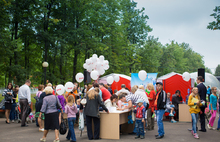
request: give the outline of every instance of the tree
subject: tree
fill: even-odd
[[[213,16],[215,20],[215,21],[208,23],[210,24],[206,27],[209,29],[214,30],[220,30],[220,6],[216,6],[214,10],[213,9],[214,13],[209,16]]]
[[[216,68],[215,72],[215,76],[220,76],[220,63]]]

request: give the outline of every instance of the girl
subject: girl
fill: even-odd
[[[217,103],[218,97],[216,93],[217,93],[217,88],[216,87],[212,87],[211,89],[212,93],[210,96],[210,102],[209,109],[211,112],[211,117],[209,121],[209,125],[208,123],[207,125],[210,130],[214,130],[216,128],[213,128],[213,125],[216,117],[217,107]]]
[[[70,138],[72,139],[71,142],[75,142],[76,140],[74,128],[74,124],[76,119],[77,107],[75,103],[75,100],[73,96],[71,94],[68,98],[68,102],[65,108],[65,113],[67,113],[68,121],[69,130],[66,138],[68,139],[66,140],[70,140]]]
[[[116,103],[118,96],[114,94],[109,98],[111,99],[107,99],[104,103],[105,106],[108,107],[117,107]]]
[[[198,93],[198,88],[196,87],[194,87],[191,94],[190,95],[188,101],[188,106],[190,106],[189,112],[191,113],[192,121],[192,131],[191,131],[194,136],[194,138],[198,139],[199,137],[197,133],[197,132],[196,128],[199,114],[200,110],[200,108],[203,104],[201,103],[199,94]]]
[[[56,92],[56,96],[57,96],[60,103],[62,107],[63,112],[65,112],[66,99],[65,99],[63,95],[58,95]],[[59,115],[59,126],[61,123],[61,111],[62,110],[58,109]]]

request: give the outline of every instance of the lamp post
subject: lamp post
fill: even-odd
[[[48,66],[49,65],[48,62],[44,61],[42,64],[42,65],[44,68],[44,85],[46,85],[46,69]]]

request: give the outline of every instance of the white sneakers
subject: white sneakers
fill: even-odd
[[[39,132],[44,132],[44,128],[40,129],[39,127]]]

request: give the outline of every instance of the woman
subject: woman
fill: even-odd
[[[100,129],[99,106],[100,106],[108,113],[109,113],[108,109],[105,106],[101,101],[99,93],[99,89],[97,88],[95,88],[87,93],[86,98],[87,103],[86,103],[84,111],[86,116],[87,132],[87,133],[89,140],[96,139],[100,139],[99,134],[100,136]],[[93,138],[92,125],[92,121],[93,119],[94,127],[94,136]]]
[[[12,107],[10,112],[10,116],[9,117],[12,123],[14,123],[15,119],[17,119],[16,116],[17,118],[17,113],[15,109],[16,107],[16,99],[18,94],[19,88],[19,87],[17,84],[13,90],[13,100]]]
[[[53,91],[52,87],[46,87],[45,90],[46,95],[43,100],[43,103],[42,108],[41,108],[39,117],[41,117],[42,113],[46,114],[45,115],[45,123],[44,134],[40,141],[44,142],[46,141],[46,137],[50,129],[53,130],[55,130],[55,140],[52,142],[60,142],[59,137],[59,114],[58,109],[61,109],[62,114],[63,113],[61,104],[60,103],[57,97],[52,94],[53,92]]]
[[[147,129],[150,130],[154,130],[154,118],[152,118],[152,116],[154,112],[154,107],[153,107],[156,96],[156,91],[155,93],[154,87],[152,83],[149,83],[147,86],[147,88],[150,92],[148,96],[149,103],[149,107],[147,111],[147,122],[148,126]]]
[[[38,99],[38,103],[37,101],[35,105],[36,111],[35,116],[37,119],[38,124],[37,122],[38,126],[39,124],[39,131],[42,132],[44,131],[44,127],[43,129],[42,125],[43,127],[42,122],[41,120],[44,120],[44,114],[40,115],[42,116],[40,118],[39,116],[43,101],[43,99],[46,95],[47,94],[43,91],[44,89],[44,85],[39,85],[38,88],[38,93],[37,91],[36,95]]]
[[[139,86],[135,85],[131,88],[131,93],[134,94],[135,94],[136,90],[137,92],[138,87]]]
[[[104,103],[104,104],[107,108],[110,107],[117,107],[116,103],[118,96],[114,94],[109,98],[111,99],[107,99]]]
[[[63,95],[58,95],[56,92],[56,96],[57,96],[60,103],[62,107],[63,112],[65,112],[66,99],[65,99]],[[61,123],[61,111],[62,110],[58,109],[59,115],[59,126]],[[68,98],[69,98],[69,97],[68,96]],[[74,100],[74,102],[75,102],[75,101]]]
[[[198,139],[199,137],[197,133],[197,128],[196,130],[198,120],[199,112],[200,112],[200,108],[203,104],[201,103],[199,94],[198,93],[198,88],[196,87],[194,87],[191,94],[190,95],[188,101],[188,106],[190,107],[189,112],[191,113],[192,121],[192,131],[191,131],[194,137],[194,138]]]
[[[5,120],[6,124],[10,124],[9,118],[10,110],[12,109],[13,99],[14,98],[13,95],[13,87],[12,83],[8,83],[7,87],[4,91],[2,95],[3,96],[5,97],[5,112],[6,122]]]
[[[211,117],[209,121],[209,125],[208,123],[207,125],[210,130],[214,130],[216,128],[213,128],[213,125],[216,117],[217,107],[217,102],[218,98],[217,93],[217,88],[216,87],[212,87],[211,89],[212,93],[210,96],[210,100],[209,109],[211,112]]]

